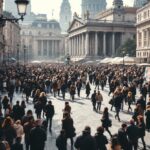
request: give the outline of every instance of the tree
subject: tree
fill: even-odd
[[[128,39],[122,46],[118,48],[117,53],[118,56],[122,56],[123,54],[123,50],[125,54],[129,54],[128,55],[133,57],[136,56],[136,39],[135,38],[133,39]]]

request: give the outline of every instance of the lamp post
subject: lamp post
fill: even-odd
[[[23,22],[24,17],[26,14],[27,6],[29,3],[29,1],[27,0],[16,0],[15,2],[17,6],[18,13],[20,17],[21,18],[9,18],[2,15],[0,15],[0,26],[3,27],[5,26],[5,22],[7,21],[14,22],[19,22],[17,21],[22,20]]]
[[[123,67],[125,65],[124,60],[125,54],[125,50],[123,50]]]
[[[19,44],[17,44],[17,66],[19,69]]]
[[[26,47],[25,44],[23,48],[24,52],[24,66],[25,68],[26,58]]]

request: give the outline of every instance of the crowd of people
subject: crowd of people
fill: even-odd
[[[10,66],[0,69],[0,91],[2,94],[0,98],[0,150],[24,150],[24,147],[22,143],[24,143],[26,150],[44,150],[46,139],[47,141],[47,132],[52,133],[52,124],[55,113],[55,107],[53,104],[52,100],[48,100],[47,95],[53,95],[56,99],[61,96],[65,102],[65,106],[63,110],[62,121],[60,133],[56,139],[56,147],[60,150],[67,150],[67,139],[70,139],[71,150],[75,148],[78,150],[133,150],[137,150],[139,146],[137,142],[141,139],[144,150],[149,149],[149,148],[145,142],[144,138],[146,133],[150,132],[150,82],[145,81],[144,77],[145,67],[113,65],[78,65],[66,66],[62,64],[52,64],[50,65],[37,65],[21,66],[17,68],[14,66]],[[97,133],[93,136],[91,134],[91,127],[87,125],[80,136],[76,135],[76,128],[74,125],[74,121],[71,115],[71,107],[68,101],[65,101],[66,97],[66,93],[70,93],[70,101],[75,102],[81,95],[81,90],[85,91],[86,97],[84,98],[91,100],[91,106],[95,113],[102,113],[100,125],[97,129]],[[111,128],[113,126],[113,122],[108,113],[114,109],[115,109],[115,117],[120,123],[120,127],[115,135],[112,135]],[[125,105],[128,105],[127,113],[131,116],[131,120],[127,120],[126,122],[121,122],[120,111],[126,109]],[[110,86],[107,94],[110,96],[110,100],[106,100],[101,91],[105,90],[106,85]],[[14,93],[22,95],[26,99],[21,101],[14,99]],[[103,111],[101,107],[104,101],[111,105],[110,111],[106,106]],[[27,109],[30,102],[33,106],[33,110]],[[104,135],[105,130],[110,135],[110,139]],[[138,89],[140,92],[140,97],[138,94]],[[33,111],[34,109],[36,115],[34,115]],[[92,89],[94,86],[94,92]]]

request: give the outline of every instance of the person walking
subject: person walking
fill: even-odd
[[[47,122],[47,126],[49,123],[49,130],[51,133],[52,123],[52,119],[55,113],[54,106],[53,104],[52,106],[52,101],[49,101],[45,108],[45,113]]]
[[[65,130],[62,130],[61,129],[60,134],[56,139],[56,145],[58,149],[59,150],[67,150],[67,140],[65,132]]]
[[[146,149],[145,139],[144,141],[146,127],[145,125],[143,116],[138,116],[138,124],[137,124],[139,131],[139,137],[141,140],[143,144],[143,150],[147,150]]]
[[[138,145],[139,131],[138,127],[135,125],[134,120],[130,120],[130,124],[127,128],[127,132],[126,130],[128,136],[129,142],[129,146],[131,149],[134,148],[134,150],[137,150]]]
[[[149,133],[150,131],[150,104],[149,107],[148,105],[145,113],[146,119],[146,128]]]
[[[91,99],[93,106],[93,111],[96,111],[96,90],[94,90],[94,92],[91,97]]]
[[[109,127],[113,126],[112,125],[112,122],[109,118],[109,114],[108,109],[109,108],[105,107],[103,113],[102,120],[101,118],[102,123],[102,127],[109,133],[110,137],[112,137],[112,135],[109,129]]]
[[[90,93],[91,89],[89,82],[87,82],[86,87],[86,98],[89,98]]]
[[[96,150],[96,142],[94,138],[94,137],[91,136],[91,128],[88,126],[86,126],[82,133],[82,135],[78,136],[76,140],[74,145],[77,150]]]
[[[76,134],[75,135],[75,130],[73,120],[70,116],[71,115],[67,112],[65,112],[63,116],[62,125],[62,129],[64,129],[66,134],[66,138],[68,139],[69,138],[71,142],[71,150],[73,150],[73,142],[74,144],[73,138]]]
[[[44,150],[46,138],[47,137],[46,134],[45,130],[41,128],[40,124],[41,126],[41,120],[36,120],[35,123],[35,127],[31,129],[30,136],[30,138],[31,150]]]
[[[106,145],[107,143],[108,145],[108,142],[107,137],[103,134],[104,132],[104,128],[100,126],[100,127],[97,128],[97,132],[94,137],[96,142],[96,150],[107,150]]]
[[[129,148],[129,143],[126,131],[127,127],[127,125],[123,123],[121,126],[121,127],[118,131],[118,140],[123,150],[128,150]]]
[[[103,97],[101,93],[100,92],[99,90],[97,94],[96,93],[96,97],[97,109],[96,108],[97,112],[100,112],[101,107],[103,99]]]

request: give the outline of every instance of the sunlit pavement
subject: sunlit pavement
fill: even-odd
[[[70,96],[67,92],[66,96],[66,100],[63,100],[61,96],[59,97],[54,98],[52,94],[47,94],[48,100],[52,100],[52,102],[55,107],[55,114],[53,120],[52,134],[51,132],[50,134],[48,130],[47,140],[45,148],[45,150],[57,150],[55,143],[56,138],[58,135],[61,129],[61,123],[64,105],[64,101],[69,101],[72,108],[72,112],[71,115],[74,121],[74,125],[76,129],[76,132],[77,136],[83,133],[82,132],[82,131],[86,125],[90,126],[92,130],[92,134],[93,136],[96,132],[96,128],[101,125],[101,121],[102,113],[104,107],[108,107],[110,109],[111,106],[108,103],[111,97],[112,96],[108,96],[108,86],[102,91],[100,90],[103,96],[103,101],[101,109],[101,113],[97,113],[93,111],[92,104],[90,99],[86,99],[85,90],[82,89],[80,98],[76,95],[74,103],[70,100]],[[110,111],[110,119],[112,119],[112,126],[110,130],[113,134],[117,132],[123,122],[127,122],[128,123],[131,118],[132,114],[131,112],[130,115],[127,111],[127,107],[125,104],[124,111],[121,111],[120,114],[121,122],[117,122],[119,121],[115,119],[115,111]],[[150,133],[146,132],[146,135],[145,140],[150,150]],[[32,102],[32,98],[30,98],[30,101],[27,105],[26,111],[28,109],[32,109],[34,113],[34,111]],[[22,94],[15,94],[14,97],[14,105],[16,100],[22,100]],[[92,84],[91,88],[92,86],[91,94],[92,94],[94,90],[94,86]],[[110,140],[110,137],[106,131],[105,134]],[[135,105],[132,105],[132,110],[134,110]],[[68,146],[70,145],[70,141],[68,139]],[[141,142],[139,139],[139,143],[141,143]],[[142,148],[141,144],[140,145]]]

